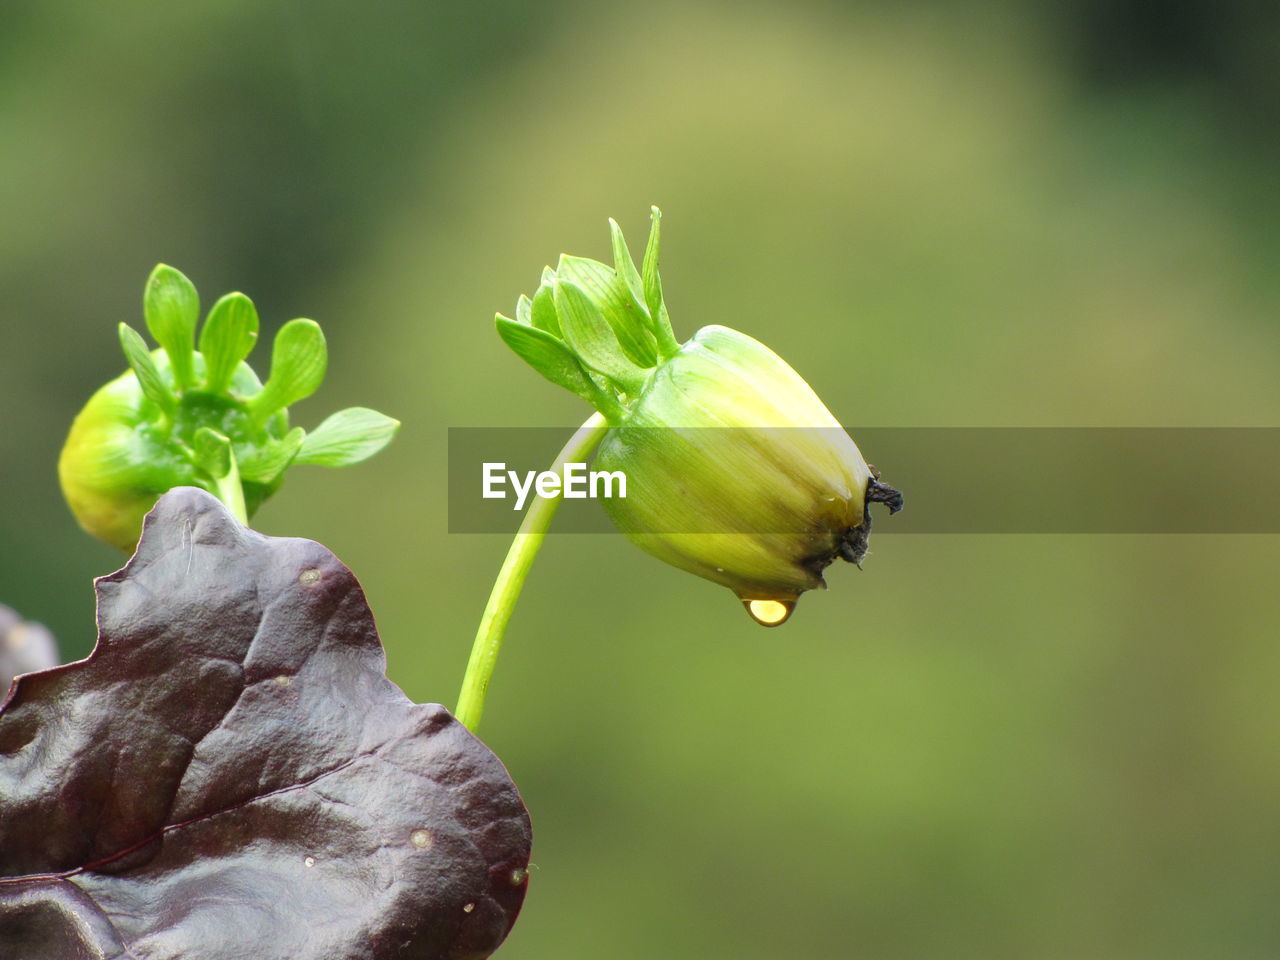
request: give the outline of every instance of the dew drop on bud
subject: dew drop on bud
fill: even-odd
[[[747,612],[754,621],[763,626],[769,627],[778,626],[787,621],[795,609],[795,601],[763,600],[743,600]]]

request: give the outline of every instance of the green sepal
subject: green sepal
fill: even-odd
[[[651,227],[642,264],[642,281],[645,302],[660,351],[665,358],[673,355],[678,348],[663,297],[659,268],[661,210],[654,205],[651,209]]]
[[[611,327],[589,296],[581,287],[568,280],[558,279],[553,288],[555,306],[567,344],[583,363],[607,377],[629,396],[637,393],[646,378],[640,367],[619,353],[617,339]]]
[[[191,281],[179,271],[164,264],[158,264],[152,272],[144,290],[144,314],[146,325],[152,336],[167,353],[179,390],[190,388],[195,385],[194,364],[195,330],[199,314],[199,297]]]
[[[172,416],[176,409],[176,399],[164,381],[157,365],[141,335],[127,324],[122,322],[118,328],[119,339],[125,356],[137,379],[144,396],[159,407],[166,415]]]
[[[604,393],[591,378],[578,358],[561,340],[534,326],[527,326],[498,314],[494,319],[498,334],[509,347],[545,378],[579,396],[608,417],[615,418],[621,413],[616,401]]]
[[[198,429],[193,436],[193,450],[195,457],[195,467],[215,480],[225,478],[231,473],[233,452],[231,440],[219,431],[206,426]]]
[[[633,298],[625,280],[612,268],[595,260],[563,255],[557,266],[557,276],[581,287],[589,296],[614,333],[619,345],[630,360],[641,368],[652,368],[658,363],[654,337],[648,328],[649,318],[644,309]]]
[[[531,300],[527,295],[521,294],[517,302],[516,311],[516,322],[527,325],[531,324]]]
[[[643,282],[635,264],[619,224],[611,217],[609,222],[615,269],[619,277],[623,279],[636,302],[642,305],[646,303]]]
[[[308,397],[318,389],[325,375],[327,363],[327,346],[319,325],[309,319],[295,319],[282,326],[274,339],[270,375],[262,390],[246,402],[257,420],[262,422],[273,413]]]
[[[552,284],[544,276],[544,282],[535,293],[532,302],[530,314],[530,321],[533,326],[550,334],[558,339],[562,339],[563,334],[555,308]],[[554,282],[554,273],[550,280]]]
[[[221,393],[225,391],[239,365],[249,355],[257,340],[259,325],[258,313],[251,300],[244,294],[236,292],[224,295],[211,308],[200,334],[199,347],[206,364],[206,389],[212,393]]]
[[[307,434],[293,462],[299,464],[311,464],[330,467],[343,467],[361,462],[376,454],[389,444],[400,427],[400,422],[369,408],[352,407],[336,412],[327,418],[316,428]]]
[[[271,484],[294,462],[308,435],[302,427],[294,427],[282,439],[270,441],[264,445],[254,448],[240,463],[240,471],[242,479],[249,482],[264,484]]]

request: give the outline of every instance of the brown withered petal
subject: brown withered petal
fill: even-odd
[[[0,710],[0,956],[36,960],[103,960],[119,958],[226,960],[472,960],[488,956],[508,933],[524,898],[531,839],[529,817],[501,761],[439,705],[414,705],[385,675],[385,657],[356,577],[323,547],[307,540],[268,538],[243,528],[210,494],[182,487],[163,496],[147,520],[137,554],[123,570],[97,581],[100,639],[89,659],[19,678]]]

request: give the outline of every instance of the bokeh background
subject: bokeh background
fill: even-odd
[[[386,640],[392,677],[414,698],[452,703],[504,538],[446,534],[445,458],[447,426],[574,426],[587,412],[507,353],[490,326],[562,251],[606,258],[608,215],[642,242],[650,202],[665,208],[664,279],[678,334],[723,321],[767,341],[803,373],[847,426],[1240,426],[1280,424],[1280,277],[1277,7],[1247,0],[862,2],[406,3],[197,0],[181,3],[6,0],[0,8],[0,599],[51,626],[72,658],[94,642],[92,580],[124,559],[80,533],[59,499],[54,463],[70,418],[95,387],[122,369],[114,324],[140,321],[141,284],[158,259],[180,266],[211,300],[237,287],[256,299],[268,335],[293,315],[319,319],[331,339],[330,383],[295,412],[305,426],[348,404],[374,405],[405,422],[392,450],[347,472],[300,468],[255,521],[261,530],[322,540],[360,575]],[[565,536],[549,541],[516,614],[482,731],[521,786],[536,823],[535,869],[525,912],[501,954],[512,959],[771,960],[778,958],[1259,958],[1280,952],[1280,594],[1280,538],[1272,536],[880,536],[863,573],[842,567],[782,630],[755,628],[727,592],[656,563],[616,536]],[[1186,483],[1230,482],[1186,450]],[[911,501],[911,482],[868,452]]]

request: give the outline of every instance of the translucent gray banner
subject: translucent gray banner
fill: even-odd
[[[884,480],[904,493],[906,508],[890,520],[882,505],[872,505],[876,533],[1280,533],[1280,428],[877,428],[848,428],[865,458],[878,467]],[[686,467],[683,487],[661,471],[627,470],[627,495],[656,498],[696,497],[711,484],[723,493],[712,518],[692,523],[686,508],[676,520],[651,508],[646,532],[804,532],[813,518],[785,505],[797,502],[789,484],[821,488],[823,467],[814,465],[815,451],[828,449],[840,439],[821,430],[639,430],[622,439]],[[449,428],[448,530],[452,533],[514,533],[537,487],[526,485],[525,503],[519,504],[518,487],[549,466],[575,428]],[[563,501],[551,531],[565,533],[617,533],[600,503],[590,498],[590,461],[574,488],[589,495]],[[597,498],[610,493],[601,478],[594,487]],[[779,501],[777,510],[760,507],[770,498]],[[717,467],[741,472],[736,481]]]

